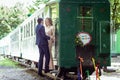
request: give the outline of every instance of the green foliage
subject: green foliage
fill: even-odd
[[[6,58],[1,60],[0,61],[0,66],[4,66],[11,67],[18,67],[19,64],[18,63]]]
[[[75,41],[76,46],[84,46],[82,41],[80,37],[78,36],[76,36]]]
[[[113,29],[115,29],[116,32],[119,28],[120,30],[120,0],[110,0],[111,6],[111,18],[113,22],[114,20],[114,24]]]
[[[51,0],[36,0],[34,3],[35,6],[39,6],[41,4],[46,3]]]
[[[25,15],[26,15],[24,12],[23,8],[22,10],[22,4],[18,3],[13,7],[8,8],[10,7],[6,7],[0,6],[0,39],[5,36],[10,32],[16,28],[26,17]]]
[[[51,0],[36,0],[36,1],[32,3],[34,3],[31,7],[31,5],[27,8],[29,12],[28,15],[29,16],[35,12],[39,7],[40,4],[45,4],[49,1]]]

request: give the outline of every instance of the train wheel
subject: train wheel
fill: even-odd
[[[98,67],[99,71],[99,76],[103,75],[102,74],[101,69],[102,68]]]
[[[60,66],[59,71],[57,75],[58,78],[63,78],[63,80],[66,76],[66,69],[62,67],[61,68]]]
[[[115,72],[117,70],[112,69],[108,69],[107,66],[104,66],[103,69],[104,72]]]

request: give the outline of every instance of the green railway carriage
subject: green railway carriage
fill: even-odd
[[[57,21],[56,29],[56,33],[57,37],[56,39],[58,51],[58,58],[59,64],[58,64],[61,69],[64,73],[64,69],[71,69],[77,67],[77,63],[78,65],[76,58],[76,53],[82,55],[84,60],[85,58],[86,60],[82,63],[84,64],[83,67],[89,68],[92,62],[91,57],[95,58],[96,64],[99,64],[100,67],[105,66],[109,66],[110,64],[110,4],[108,0],[57,0],[54,2],[53,0],[53,3],[48,3],[49,8],[51,8],[50,14],[51,12],[51,17]],[[90,35],[91,37],[91,41],[86,45],[82,48],[78,48],[78,50],[75,49],[77,49],[74,41],[75,41],[76,35],[80,32],[84,32]],[[53,4],[55,8],[56,6],[56,13],[54,13],[54,9],[52,8]],[[93,69],[93,66],[92,67]],[[62,75],[62,72],[61,73]]]

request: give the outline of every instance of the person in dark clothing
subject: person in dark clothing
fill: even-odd
[[[40,57],[39,55],[38,69],[38,75],[43,76],[41,77],[45,76],[42,74],[43,63],[43,59],[45,55],[45,73],[49,72],[49,68],[50,54],[48,44],[48,40],[50,40],[50,37],[46,35],[44,26],[43,25],[43,19],[42,18],[38,18],[37,23],[38,21],[38,25],[37,25],[35,30],[36,34],[36,45],[38,45],[39,51]]]

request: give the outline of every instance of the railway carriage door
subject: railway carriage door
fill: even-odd
[[[58,22],[56,21],[58,18],[58,4],[56,3],[51,4],[49,7],[48,5],[49,11],[48,10],[49,14],[49,17],[51,17],[53,22],[54,27],[53,25],[54,29],[55,33],[54,31],[55,40],[55,44],[53,44],[52,50],[52,54],[54,65],[57,65],[58,64],[57,60],[58,62],[58,39],[59,41],[58,36]]]
[[[77,11],[78,15],[77,13],[77,32],[81,32],[85,33],[83,32],[90,34],[90,38],[91,36],[92,38],[91,42],[87,45],[86,45],[83,47],[77,47],[76,52],[78,54],[84,59],[84,63],[81,65],[87,66],[91,66],[92,65],[92,61],[91,60],[92,56],[94,56],[94,44],[93,46],[94,42],[94,31],[93,16],[93,8],[90,4],[90,6],[86,4],[84,5],[80,5]],[[81,40],[82,38],[85,42],[88,38],[87,36],[82,36]]]
[[[110,22],[108,21],[101,21],[99,25],[100,27],[99,26],[100,33],[99,31],[100,37],[99,35],[100,43],[100,53],[110,53]]]
[[[110,47],[111,49],[110,44],[110,22],[108,21],[100,21],[99,24],[99,32],[98,30],[99,37],[98,35],[99,39],[98,37],[99,41],[98,39],[99,47],[99,55],[100,59],[99,57],[101,63],[100,64],[105,66],[106,65],[110,65]]]

